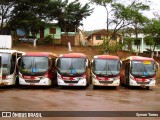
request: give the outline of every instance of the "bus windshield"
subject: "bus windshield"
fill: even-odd
[[[155,62],[151,61],[132,61],[131,69],[131,73],[133,76],[140,77],[153,77],[155,75],[156,71]]]
[[[95,75],[104,76],[115,76],[119,74],[120,72],[120,61],[119,60],[115,60],[111,59],[113,60],[107,59],[95,59],[93,63],[93,71]]]
[[[57,68],[58,66],[58,72],[62,75],[68,76],[81,75],[86,71],[86,59],[84,58],[60,58],[58,61]]]
[[[7,53],[0,53],[1,59],[1,63],[2,75],[9,75],[10,73],[11,63],[10,58],[11,60],[11,54]]]
[[[22,59],[20,65],[20,72],[24,75],[29,75],[27,76],[32,75],[43,75],[47,72],[48,68],[48,58],[46,57],[31,57],[26,56],[22,57]]]

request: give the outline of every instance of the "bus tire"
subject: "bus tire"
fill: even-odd
[[[58,86],[59,89],[63,89],[63,86],[59,85]]]
[[[90,77],[89,82],[91,85],[92,83],[92,77]]]
[[[117,86],[113,86],[113,89],[117,89]]]
[[[129,88],[130,86],[129,87],[129,82],[130,81],[126,80],[126,87]]]
[[[97,89],[97,86],[93,85],[93,89]]]
[[[52,84],[51,82],[52,87],[57,87],[58,85],[57,80],[55,75],[52,79]]]

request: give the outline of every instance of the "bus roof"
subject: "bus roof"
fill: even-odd
[[[25,52],[14,50],[2,49],[0,49],[0,53],[11,53],[11,54],[15,52],[18,53],[22,53],[23,54]]]
[[[59,57],[57,55],[49,52],[25,52],[27,53],[23,54],[23,56],[44,56],[49,57],[47,56]]]
[[[119,59],[119,57],[118,56],[110,55],[95,55],[94,58],[107,59]]]
[[[121,61],[130,60],[145,60],[154,61],[154,59],[152,58],[139,56],[130,56]]]
[[[62,54],[58,57],[71,58],[86,58],[86,55],[82,53],[69,53],[67,54]]]

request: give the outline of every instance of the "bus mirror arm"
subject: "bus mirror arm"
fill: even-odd
[[[57,64],[58,58],[55,60],[55,65],[57,69]]]
[[[89,60],[87,58],[86,63],[86,67],[89,67]]]
[[[122,69],[122,61],[120,59],[120,69]]]
[[[19,67],[20,66],[20,62],[21,58],[20,56],[18,59],[17,57],[17,66]]]
[[[160,70],[159,69],[159,64],[160,63],[156,62],[156,71]]]
[[[91,60],[90,65],[92,68],[93,64],[93,60]]]

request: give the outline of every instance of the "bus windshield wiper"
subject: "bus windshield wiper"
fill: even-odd
[[[113,74],[111,70],[109,65],[108,64],[106,60],[106,64],[108,65],[108,70],[111,74],[113,77]]]
[[[71,60],[71,64],[69,68],[69,69],[68,68],[64,74],[67,74],[68,72],[69,71],[71,70],[71,74],[77,74],[77,72],[75,68],[74,69],[72,62],[72,58]],[[70,74],[70,73],[69,73],[69,74]]]
[[[106,60],[106,63],[104,67],[100,73],[99,75],[107,75],[108,77],[109,74],[107,74],[109,72],[112,74],[110,75],[113,75],[112,71],[110,71],[110,67],[107,62]],[[105,69],[106,71],[106,74],[103,74],[102,74]],[[107,68],[108,68],[108,69],[107,70]]]

